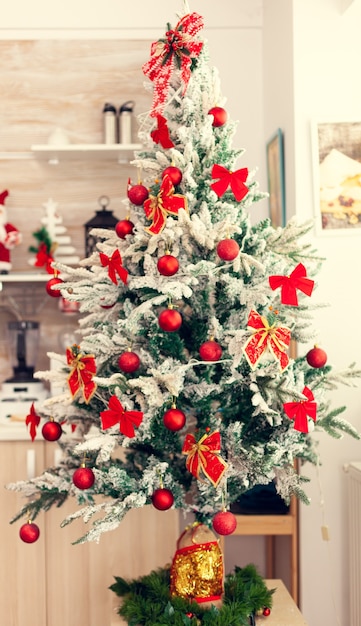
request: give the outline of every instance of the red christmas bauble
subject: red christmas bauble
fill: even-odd
[[[232,512],[228,511],[219,511],[214,517],[212,523],[214,529],[218,534],[223,535],[227,535],[232,534],[235,530],[237,526],[237,522],[236,518]]]
[[[133,204],[137,206],[141,206],[147,199],[149,195],[149,191],[143,184],[138,184],[133,186],[129,186],[127,193],[129,199]]]
[[[158,322],[161,329],[167,332],[173,332],[178,331],[182,323],[182,318],[179,312],[173,309],[168,308],[161,312],[158,319]]]
[[[58,289],[52,289],[53,286],[58,285],[64,285],[64,282],[59,278],[53,277],[47,282],[45,287],[47,292],[51,297],[58,298],[62,296],[61,291]]]
[[[227,261],[231,261],[235,259],[238,255],[240,249],[238,243],[234,240],[229,238],[219,242],[216,249],[218,255],[222,260]]]
[[[127,351],[119,356],[118,361],[119,368],[126,373],[132,373],[138,370],[140,365],[140,360],[139,356],[135,353],[131,351]]]
[[[72,480],[74,485],[80,489],[85,490],[90,488],[94,485],[95,478],[94,474],[91,468],[83,467],[79,467],[73,474]]]
[[[152,503],[155,508],[159,510],[165,510],[170,509],[174,502],[174,497],[172,493],[169,489],[163,488],[157,488],[154,492],[151,498],[152,499]]]
[[[205,342],[200,346],[199,351],[200,357],[205,361],[218,361],[222,355],[222,348],[216,341],[210,340]]]
[[[174,432],[181,430],[184,426],[186,422],[186,415],[181,410],[172,407],[171,409],[167,410],[163,416],[163,422],[166,428]]]
[[[182,180],[182,173],[180,169],[174,166],[168,166],[162,173],[162,179],[167,175],[170,179],[172,182],[174,186],[176,186],[180,184]]]
[[[22,525],[19,531],[19,535],[22,541],[26,543],[32,543],[36,542],[39,537],[40,533],[40,529],[39,528],[35,523],[29,522],[27,523]]]
[[[316,346],[313,347],[306,355],[306,359],[309,365],[314,368],[321,368],[326,364],[327,360],[327,356],[326,352],[322,349]]]
[[[128,219],[123,219],[125,220],[120,220],[115,226],[115,231],[118,237],[124,240],[126,236],[133,233],[133,230],[134,226],[133,222]]]
[[[271,611],[269,607],[265,607],[263,610],[263,616],[267,616],[266,617],[270,615]]]
[[[157,266],[158,270],[160,274],[166,276],[171,276],[178,272],[179,267],[179,263],[177,258],[170,254],[166,254],[158,259]]]
[[[42,430],[42,435],[46,441],[55,441],[59,439],[61,437],[62,433],[62,428],[58,421],[50,420],[43,425]]]
[[[227,121],[228,117],[228,115],[225,109],[221,107],[216,106],[216,107],[211,108],[208,112],[209,115],[213,115],[213,119],[212,126],[217,127],[223,126]]]

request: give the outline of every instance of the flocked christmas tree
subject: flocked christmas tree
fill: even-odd
[[[253,486],[274,481],[279,495],[287,501],[294,494],[307,502],[301,471],[295,471],[295,459],[316,463],[317,457],[312,430],[324,430],[337,439],[345,432],[358,438],[355,429],[340,417],[344,407],[332,409],[326,393],[340,383],[352,384],[358,373],[353,367],[335,373],[322,349],[314,348],[305,356],[290,356],[290,347],[313,342],[312,310],[316,305],[314,280],[321,260],[303,238],[313,225],[299,225],[294,219],[284,228],[273,228],[268,218],[253,226],[250,217],[254,203],[264,197],[241,151],[231,147],[236,125],[226,114],[217,71],[209,66],[206,45],[201,39],[202,17],[189,12],[151,48],[151,58],[142,68],[153,84],[154,96],[151,113],[142,117],[139,137],[145,149],[135,155],[134,164],[143,181],[128,187],[129,218],[119,222],[115,231],[97,230],[94,235],[101,238],[97,251],[74,268],[58,263],[64,297],[80,302],[79,344],[67,348],[66,355],[50,355],[60,363],[59,370],[39,373],[39,377],[50,380],[64,392],[46,401],[43,407],[32,407],[27,420],[34,437],[40,418],[46,422],[45,439],[57,439],[64,453],[61,463],[33,479],[9,486],[27,496],[27,503],[14,520],[26,515],[33,521],[40,510],[62,503],[69,495],[79,499],[79,510],[64,521],[64,525],[79,517],[94,521],[83,540],[98,540],[102,533],[118,527],[128,510],[150,504],[161,510],[173,506],[194,514],[195,519],[226,535],[235,528],[229,505]],[[69,434],[62,433],[57,424],[67,422]],[[114,453],[122,446],[125,460]],[[92,499],[100,493],[105,501]]]

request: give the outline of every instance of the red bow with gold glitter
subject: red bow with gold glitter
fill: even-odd
[[[146,216],[152,223],[150,227],[145,229],[152,234],[159,234],[165,226],[167,215],[178,215],[179,209],[187,209],[187,201],[186,197],[180,194],[175,194],[173,185],[170,177],[166,175],[163,179],[159,192],[157,196],[150,195],[148,199],[143,204]]]
[[[201,16],[194,12],[182,17],[173,30],[169,26],[164,38],[152,43],[151,48],[151,59],[143,65],[143,71],[154,84],[154,92],[151,117],[163,112],[172,74],[175,69],[180,70],[183,84],[183,95],[187,87],[191,73],[191,67],[192,59],[199,56],[203,46],[202,42],[196,40],[195,37],[203,26],[203,20]]]
[[[30,437],[31,435],[31,439],[33,442],[36,436],[36,430],[39,425],[41,419],[39,415],[38,416],[35,410],[34,404],[33,402],[30,409],[30,413],[26,416],[26,418],[25,422],[27,426],[30,426],[29,431]]]
[[[127,411],[124,409],[117,396],[111,396],[108,405],[108,410],[104,411],[100,413],[102,424],[102,429],[105,430],[119,423],[121,433],[127,437],[132,438],[135,436],[134,426],[138,427],[142,421],[143,417],[143,413],[139,411]]]
[[[286,368],[289,362],[289,357],[285,351],[289,345],[291,337],[291,331],[286,327],[278,326],[274,323],[270,324],[266,317],[259,315],[255,310],[251,310],[247,325],[253,329],[253,333],[246,343],[243,349],[248,362],[253,370],[255,369],[259,360],[268,349],[279,362],[281,371]]]
[[[189,472],[199,480],[201,472],[209,479],[214,486],[217,486],[227,468],[227,464],[220,455],[221,445],[221,440],[219,430],[212,433],[203,435],[201,439],[197,442],[193,434],[187,434],[185,438],[182,450],[182,454],[187,455],[186,466]]]
[[[117,273],[124,284],[127,282],[128,272],[123,266],[121,257],[120,253],[117,248],[110,257],[103,253],[99,253],[101,263],[103,267],[108,267],[108,275],[112,282],[117,285]]]
[[[302,393],[308,399],[295,402],[284,403],[283,407],[286,414],[290,419],[294,419],[294,429],[307,434],[309,432],[307,416],[316,422],[317,404],[314,400],[313,392],[309,388],[305,386]]]
[[[212,178],[218,178],[219,180],[211,184],[211,187],[220,198],[227,190],[229,186],[230,186],[235,198],[239,202],[246,196],[249,190],[245,183],[248,176],[248,169],[244,168],[231,172],[224,167],[218,164],[214,164],[212,170]]]
[[[68,377],[68,383],[73,399],[79,390],[82,390],[83,397],[86,403],[89,403],[96,390],[97,385],[92,379],[96,371],[96,365],[94,355],[83,355],[80,351],[80,347],[75,344],[70,348],[66,348],[66,352],[67,364],[71,367],[71,371]]]
[[[168,127],[166,118],[161,115],[157,115],[157,129],[153,130],[150,134],[154,142],[161,145],[163,148],[168,149],[174,147],[175,145],[171,139]]]
[[[289,276],[281,276],[275,275],[269,277],[269,283],[272,290],[274,290],[281,286],[281,303],[287,305],[298,306],[298,302],[297,289],[301,291],[307,296],[311,296],[314,285],[314,281],[308,278],[307,275],[306,269],[303,264],[299,263]]]

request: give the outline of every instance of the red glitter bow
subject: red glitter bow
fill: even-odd
[[[212,170],[212,178],[218,178],[219,180],[211,184],[211,187],[220,198],[227,190],[229,186],[230,186],[235,198],[239,202],[246,196],[249,190],[247,186],[244,184],[248,176],[248,169],[244,168],[231,172],[224,167],[218,164],[214,164]]]
[[[178,215],[179,209],[187,209],[187,199],[184,195],[174,193],[174,187],[170,178],[166,175],[163,179],[159,192],[157,196],[150,195],[148,199],[143,204],[146,216],[149,220],[153,220],[151,226],[145,229],[147,231],[152,234],[159,234],[163,229],[166,223],[166,219],[167,215]]]
[[[102,424],[102,429],[105,430],[119,423],[121,433],[127,437],[132,438],[135,436],[134,426],[138,427],[142,421],[143,417],[143,413],[139,411],[127,411],[124,409],[117,396],[111,396],[108,405],[109,409],[100,413]]]
[[[309,388],[305,386],[302,392],[304,396],[306,396],[307,400],[301,400],[301,401],[285,403],[283,407],[286,414],[290,419],[294,419],[294,429],[307,434],[309,432],[307,416],[316,422],[317,404],[314,400],[313,392]]]
[[[220,433],[217,430],[213,433],[203,435],[201,439],[197,442],[193,434],[187,434],[185,438],[182,450],[182,454],[187,455],[186,466],[189,472],[199,480],[201,472],[209,479],[214,486],[217,486],[228,466],[221,456],[220,458],[221,442]]]
[[[299,263],[289,276],[282,276],[274,275],[269,277],[269,283],[272,290],[274,290],[281,286],[281,303],[287,305],[298,306],[297,288],[307,296],[311,296],[314,285],[314,281],[308,278],[307,275],[306,269],[303,264]]]
[[[82,390],[83,397],[86,403],[89,403],[96,390],[97,385],[92,379],[96,371],[96,365],[94,355],[85,355],[81,354],[79,346],[73,345],[72,347],[66,349],[66,356],[68,365],[72,368],[68,378],[68,383],[73,399],[78,391]]]
[[[151,59],[143,65],[143,71],[154,84],[154,91],[151,115],[153,117],[162,112],[164,108],[172,74],[175,69],[180,70],[183,84],[183,94],[185,93],[191,74],[191,67],[192,59],[198,57],[203,47],[203,42],[196,41],[195,37],[203,26],[203,20],[201,16],[194,12],[182,17],[173,30],[170,30],[170,24],[164,38],[152,43],[151,48]]]
[[[289,358],[285,351],[289,345],[291,337],[291,331],[286,327],[276,327],[275,323],[270,325],[266,317],[259,315],[255,310],[251,310],[247,325],[253,329],[253,334],[247,341],[243,349],[248,362],[252,369],[255,369],[259,360],[267,349],[272,353],[275,359],[279,361],[280,369],[283,370],[288,366]]]
[[[30,413],[26,416],[26,418],[25,422],[27,426],[30,426],[29,431],[30,437],[31,435],[31,439],[33,442],[36,436],[36,430],[39,425],[41,419],[39,415],[38,416],[35,410],[34,404],[33,402],[30,409]]]
[[[108,267],[108,275],[112,282],[117,285],[117,278],[116,274],[118,274],[123,283],[126,284],[128,275],[128,271],[123,267],[120,253],[117,248],[110,257],[103,253],[99,253],[101,263],[103,267]]]
[[[161,115],[157,115],[157,128],[150,133],[152,138],[155,143],[160,144],[163,148],[168,149],[174,147],[175,145],[171,140],[166,118]]]

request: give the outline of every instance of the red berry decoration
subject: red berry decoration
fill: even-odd
[[[147,199],[149,195],[149,191],[143,184],[138,184],[133,186],[129,185],[128,187],[127,194],[129,199],[133,204],[137,206],[141,206]]]
[[[228,511],[219,511],[214,517],[212,523],[214,529],[218,534],[223,535],[227,535],[232,534],[235,530],[237,526],[237,522],[236,518],[232,512]]]
[[[167,410],[163,416],[163,422],[167,429],[171,431],[175,432],[182,429],[186,422],[186,415],[182,411],[178,409],[173,405],[171,409]]]
[[[81,490],[85,490],[90,488],[94,485],[95,478],[94,474],[91,468],[83,467],[83,466],[75,470],[72,478],[73,484]]]
[[[120,355],[118,359],[118,364],[120,369],[125,373],[133,373],[139,369],[140,365],[140,360],[139,356],[135,353],[129,350]]]
[[[39,527],[35,524],[30,521],[29,522],[21,526],[20,530],[19,531],[19,535],[22,541],[26,543],[32,543],[36,542],[39,537],[40,533]]]
[[[234,240],[229,238],[219,242],[216,249],[218,255],[222,260],[227,261],[231,261],[235,259],[238,255],[239,251],[239,247],[238,243]]]
[[[58,289],[53,289],[52,287],[57,285],[59,285],[57,286],[64,285],[64,282],[59,278],[53,277],[47,282],[45,287],[47,292],[51,297],[58,298],[62,296],[61,291]]]
[[[222,348],[215,340],[210,340],[205,342],[200,346],[199,351],[200,356],[203,361],[218,361],[222,355]]]
[[[42,430],[42,435],[46,441],[56,441],[61,437],[62,433],[62,428],[59,422],[57,422],[52,419],[49,419],[51,420],[47,422],[43,425]]]
[[[314,346],[306,355],[306,359],[309,365],[314,368],[322,368],[326,364],[327,360],[327,355],[325,351],[317,346]]]
[[[158,322],[161,329],[167,332],[173,332],[178,331],[182,323],[182,318],[179,312],[171,308],[168,308],[161,312],[158,319]]]
[[[179,267],[179,263],[177,258],[170,254],[166,254],[159,258],[157,263],[157,267],[160,274],[164,276],[171,276],[177,273]]]
[[[225,109],[221,107],[216,106],[216,107],[211,108],[208,112],[209,115],[213,115],[213,119],[212,126],[217,127],[223,126],[227,121],[228,117],[228,115]]]
[[[122,239],[125,239],[126,235],[133,234],[134,223],[129,220],[131,219],[123,219],[125,220],[120,220],[115,226],[115,230],[118,237]]]
[[[162,173],[162,179],[167,175],[170,179],[172,182],[174,186],[176,186],[180,184],[182,180],[182,175],[183,177],[181,170],[178,168],[174,166],[168,166]]]
[[[155,508],[159,510],[165,510],[170,509],[174,502],[174,497],[172,493],[169,489],[163,488],[157,488],[154,492],[151,498],[152,499],[152,503]]]
[[[263,610],[263,616],[267,616],[266,617],[270,615],[271,611],[272,610],[268,607],[265,607]]]

